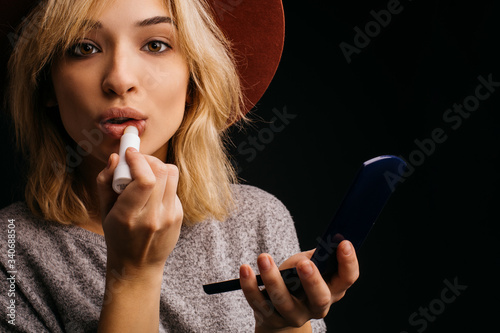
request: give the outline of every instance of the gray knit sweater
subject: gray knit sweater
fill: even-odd
[[[270,253],[278,264],[293,254],[300,251],[294,225],[289,213],[279,200],[269,194],[252,186],[234,186],[235,198],[239,208],[224,222],[208,220],[191,227],[183,226],[178,243],[166,262],[161,293],[160,316],[160,332],[253,332],[255,323],[253,313],[240,290],[216,295],[205,295],[202,284],[238,277],[239,265],[248,263],[256,270],[256,257],[263,252]],[[1,238],[0,243],[2,258],[0,265],[1,332],[96,332],[102,302],[113,294],[104,296],[106,249],[104,237],[76,226],[65,226],[35,218],[24,203],[16,203],[0,211]],[[324,321],[313,321],[313,332],[326,332]]]

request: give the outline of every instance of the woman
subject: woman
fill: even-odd
[[[26,203],[17,203],[1,211],[2,222],[14,229],[16,258],[10,264],[2,263],[2,275],[15,281],[13,295],[2,293],[6,303],[14,302],[2,327],[10,331],[51,331],[150,332],[154,331],[191,332],[249,331],[266,332],[284,331],[297,332],[324,331],[324,322],[315,320],[325,316],[331,304],[340,299],[359,274],[356,256],[349,241],[341,243],[338,253],[339,274],[326,283],[310,260],[311,252],[300,252],[292,220],[283,205],[271,195],[252,187],[236,185],[235,176],[224,150],[224,134],[228,125],[243,117],[247,109],[236,67],[228,41],[212,18],[212,8],[200,0],[166,1],[157,0],[75,1],[41,1],[26,20],[9,63],[10,76],[9,103],[18,141],[29,163],[26,190]],[[111,181],[120,156],[116,154],[124,128],[130,125],[137,127],[141,138],[141,151],[128,149],[125,157],[134,179],[119,196],[112,191]],[[201,284],[235,277],[239,273],[243,291],[211,296],[203,294]],[[306,294],[302,298],[293,297],[284,285],[275,262],[282,268],[296,267]],[[270,300],[259,290],[254,272],[259,269]],[[254,6],[266,7],[266,1]]]

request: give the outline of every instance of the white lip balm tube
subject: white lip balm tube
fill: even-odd
[[[138,135],[139,133],[137,128],[133,126],[128,126],[125,130],[120,140],[119,157],[119,162],[114,172],[112,187],[115,192],[119,194],[122,193],[125,188],[132,180],[130,169],[126,161],[125,152],[129,147],[133,147],[139,151],[140,145],[140,139]]]

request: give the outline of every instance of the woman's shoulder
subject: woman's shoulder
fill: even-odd
[[[13,216],[28,215],[30,212],[25,202],[21,201],[20,201],[13,203],[0,209],[0,217],[5,218],[11,215]]]
[[[10,228],[19,227],[25,228],[32,225],[36,225],[35,221],[37,220],[28,207],[25,202],[20,201],[11,204],[1,209],[0,210],[0,223],[4,228],[6,224],[10,225]]]
[[[52,226],[42,219],[35,216],[31,211],[25,202],[17,202],[5,207],[0,210],[0,223],[3,228],[15,229],[16,235],[16,242],[23,242],[23,240],[30,240],[35,241],[41,238],[45,234],[52,234],[54,231]]]
[[[0,225],[5,231],[5,228],[15,229],[16,241],[20,246],[26,245],[31,246],[36,243],[39,246],[54,244],[56,239],[58,244],[64,239],[82,239],[82,241],[95,243],[99,245],[103,245],[104,241],[100,236],[91,232],[70,224],[66,225],[61,223],[46,220],[33,214],[33,213],[25,202],[20,201],[0,209]]]
[[[251,185],[241,184],[236,184],[232,186],[234,198],[236,203],[239,207],[252,207],[255,209],[259,207],[264,208],[275,208],[280,207],[284,208],[283,203],[274,195],[264,190],[257,187]]]
[[[291,219],[290,213],[283,203],[274,195],[264,190],[254,186],[248,185],[233,185],[233,190],[236,207],[233,217],[244,221],[245,225],[258,223],[261,224],[275,223],[279,221],[290,221]]]

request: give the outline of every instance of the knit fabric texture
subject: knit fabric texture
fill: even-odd
[[[241,290],[213,295],[205,294],[201,285],[239,277],[240,264],[250,264],[256,273],[256,259],[260,253],[270,253],[278,265],[300,250],[293,221],[288,211],[278,199],[265,191],[246,185],[234,185],[234,191],[237,208],[226,221],[207,220],[192,226],[182,226],[179,240],[165,265],[160,304],[160,332],[255,332],[255,317]],[[2,260],[0,264],[2,316],[1,332],[68,332],[75,333],[96,332],[102,303],[111,301],[114,293],[120,293],[119,288],[105,295],[106,246],[104,237],[74,225],[64,225],[39,219],[32,215],[24,202],[18,202],[0,210],[0,222],[3,232],[1,244]],[[15,243],[14,266],[9,265],[7,259],[8,248],[7,235],[9,228],[15,230]],[[313,332],[326,332],[326,327],[323,320],[312,320]],[[126,272],[113,272],[116,278],[123,278]],[[6,308],[14,300],[15,310]]]

